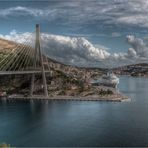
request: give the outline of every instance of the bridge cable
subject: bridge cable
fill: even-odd
[[[23,43],[24,44],[20,44],[19,48],[16,49],[16,50],[11,58],[12,59],[5,64],[6,65],[5,69],[3,65],[3,70],[7,70],[9,68],[10,71],[10,68],[7,66],[11,66],[12,69],[12,65],[14,65],[19,56],[19,54],[20,54],[24,51],[24,47],[27,46]],[[27,43],[26,39],[25,42],[26,43]],[[12,64],[12,62],[13,62],[13,63]]]
[[[2,64],[7,61],[10,61],[8,60],[12,57],[10,56],[13,56],[13,53],[17,50],[20,45],[21,44],[16,44],[15,48],[12,48],[11,52],[8,54],[7,55],[4,59],[3,58],[1,62],[0,60],[0,65],[1,63],[0,67],[3,67],[3,65]],[[0,69],[1,69],[2,68],[0,68]]]
[[[15,60],[15,62],[11,65],[10,69],[11,71],[11,67],[12,69],[14,65],[15,66],[14,69],[14,71],[17,70],[18,65],[19,67],[20,61],[21,60],[23,59],[21,59],[24,54],[26,50],[26,45],[24,44],[21,50],[18,54],[19,54]]]
[[[29,48],[25,47],[27,48],[25,54],[21,56],[23,56],[21,61],[22,61],[20,64],[20,65],[18,69],[19,70],[21,70],[23,67],[26,60],[27,60],[27,55],[29,58],[30,55],[29,54],[32,48],[31,46],[27,45],[28,47]]]

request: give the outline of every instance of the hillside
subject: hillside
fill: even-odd
[[[124,75],[137,76],[146,76],[147,78],[148,74],[148,63],[138,63],[140,64],[136,64],[124,66],[113,69],[113,72],[120,75]]]
[[[0,37],[0,51],[1,51],[5,52],[6,51],[6,52],[9,51],[14,48],[16,47],[16,43],[8,40],[2,39]],[[4,48],[5,50],[3,50]]]

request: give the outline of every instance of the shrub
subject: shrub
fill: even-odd
[[[112,95],[114,93],[112,91],[108,89],[106,90],[101,89],[99,93],[101,95]]]

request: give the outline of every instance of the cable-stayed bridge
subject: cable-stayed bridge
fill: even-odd
[[[5,76],[12,75],[24,75],[30,78],[31,75],[31,80],[27,81],[30,85],[30,94],[28,93],[27,97],[34,98],[35,98],[37,93],[39,93],[35,90],[38,90],[42,89],[44,94],[36,97],[40,98],[39,97],[49,98],[48,95],[46,76],[47,73],[52,75],[53,73],[52,69],[55,69],[52,67],[55,67],[51,63],[51,59],[49,60],[46,55],[46,52],[43,50],[46,48],[44,42],[43,38],[44,33],[42,33],[41,34],[39,25],[37,23],[35,33],[29,33],[29,35],[22,36],[22,38],[19,37],[17,41],[15,36],[15,42],[11,41],[5,40],[5,42],[10,42],[11,47],[7,46],[2,47],[2,49],[0,45],[0,76]],[[91,71],[87,76],[86,71],[86,70],[79,70],[75,67],[73,67],[74,69],[70,71],[77,71],[72,74],[72,76],[80,77],[82,78],[82,80],[86,79],[91,75]],[[71,68],[71,66],[68,68],[63,68],[62,65],[60,69],[65,69],[64,71],[65,75],[71,77],[71,75],[69,72]],[[39,84],[37,84],[39,79],[38,75],[42,76],[42,82],[39,82]],[[0,39],[0,41],[3,40],[5,39]],[[40,88],[38,89],[38,85],[39,85]],[[102,61],[99,62],[102,64]],[[82,72],[83,71],[83,75]]]
[[[43,92],[44,92],[42,96],[47,97],[48,97],[48,92],[47,88],[46,77],[45,73],[50,72],[49,64],[48,61],[47,57],[43,54],[43,50],[41,49],[40,36],[40,28],[38,24],[37,23],[36,28],[35,35],[32,35],[32,40],[28,41],[26,38],[26,41],[23,43],[15,43],[15,47],[8,50],[10,51],[2,57],[4,58],[0,58],[0,75],[4,75],[23,74],[31,74],[31,79],[30,86],[31,84],[30,91],[30,97],[32,97],[34,96],[35,78],[36,74],[41,74],[42,76]]]

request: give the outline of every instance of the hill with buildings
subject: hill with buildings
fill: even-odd
[[[136,64],[124,66],[113,69],[113,72],[119,75],[123,75],[138,76],[143,76],[148,77],[148,63],[138,63],[140,64]]]

